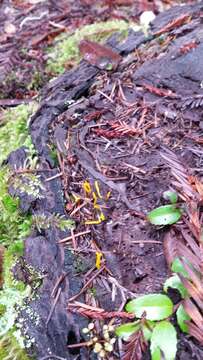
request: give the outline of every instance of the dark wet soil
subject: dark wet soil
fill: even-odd
[[[82,287],[95,272],[95,252],[101,252],[106,267],[91,283],[77,300],[92,306],[101,307],[108,311],[117,310],[136,294],[143,294],[162,291],[163,283],[169,274],[165,260],[162,243],[168,228],[155,228],[146,219],[146,214],[154,208],[165,203],[162,197],[163,192],[171,187],[171,172],[160,153],[166,147],[175,152],[192,174],[198,175],[202,180],[202,102],[203,97],[202,82],[203,64],[201,60],[203,56],[202,17],[203,3],[175,8],[158,16],[151,27],[152,36],[146,40],[141,33],[131,32],[125,42],[119,43],[115,34],[107,43],[123,57],[116,71],[105,71],[82,61],[78,68],[66,73],[44,87],[41,105],[29,124],[33,142],[38,152],[41,167],[50,170],[41,176],[46,188],[46,199],[34,201],[30,200],[30,208],[33,213],[45,212],[49,214],[58,213],[74,219],[76,226],[68,242],[60,241],[70,235],[54,229],[46,230],[41,234],[36,231],[26,242],[25,260],[47,275],[40,290],[40,298],[30,305],[40,314],[41,322],[38,327],[28,321],[29,333],[37,339],[36,349],[37,359],[51,353],[70,359],[91,359],[95,357],[85,349],[67,349],[66,345],[83,341],[80,331],[86,321],[82,316],[74,315],[66,310],[69,299],[78,294]],[[201,348],[188,337],[181,337],[177,359],[201,359],[203,355]],[[54,301],[51,295],[54,286],[62,273],[67,275],[62,283],[53,313],[47,323]],[[159,35],[160,30],[177,17],[177,11],[179,16],[188,14],[188,20]],[[23,159],[23,154],[15,153],[10,162],[15,163],[15,157]],[[119,359],[120,355],[116,353],[108,359]],[[21,202],[22,208],[27,206],[27,202]],[[54,175],[58,176],[48,181],[44,181]],[[57,163],[53,159],[53,154],[57,156]],[[188,46],[195,42],[195,47]]]

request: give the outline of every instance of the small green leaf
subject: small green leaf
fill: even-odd
[[[177,203],[178,197],[176,192],[174,191],[173,191],[168,190],[163,193],[163,198],[166,200],[168,200],[173,204]]]
[[[182,274],[184,277],[189,278],[188,272],[186,271],[179,258],[175,258],[175,259],[172,264],[171,267],[171,269],[173,272]]]
[[[166,205],[157,208],[148,213],[147,217],[150,222],[155,225],[169,225],[177,222],[180,218],[182,214],[181,210],[174,205]]]
[[[167,279],[164,284],[164,291],[167,292],[169,287],[175,289],[177,289],[180,293],[182,298],[186,298],[187,294],[188,294],[186,289],[180,279],[178,275],[176,274],[174,274],[174,275]]]
[[[165,320],[158,323],[154,328],[151,339],[151,344],[150,348],[153,360],[157,360],[159,359],[158,354],[159,356],[158,350],[159,350],[163,353],[164,357],[165,360],[175,360],[177,349],[177,336],[176,331],[174,327],[170,322]]]
[[[118,326],[115,331],[116,335],[122,338],[123,340],[127,341],[131,335],[139,330],[140,330],[141,325],[139,321],[128,323]]]
[[[189,332],[188,327],[189,326],[185,323],[186,319],[187,321],[191,319],[189,315],[188,315],[184,309],[183,305],[181,304],[178,309],[176,313],[177,321],[180,328],[183,332],[187,333]]]
[[[172,314],[173,312],[173,304],[171,300],[170,300],[168,296],[160,294],[148,294],[150,295],[145,295],[135,299],[129,302],[126,306],[126,311],[135,313],[135,314],[137,318],[141,318],[144,313],[146,314],[146,319],[149,320],[161,320],[166,318]]]

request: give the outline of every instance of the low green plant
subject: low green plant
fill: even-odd
[[[175,327],[171,324],[170,319],[172,315],[176,314],[177,323],[181,331],[185,333],[189,333],[188,325],[191,319],[185,310],[183,304],[184,299],[188,298],[188,292],[178,275],[179,273],[186,278],[190,277],[184,268],[179,258],[176,258],[171,265],[171,269],[173,272],[172,276],[167,279],[164,284],[163,289],[167,293],[169,288],[177,290],[180,294],[182,299],[174,308],[172,301],[167,295],[161,294],[151,294],[142,296],[132,300],[126,305],[126,311],[135,314],[135,320],[129,323],[123,324],[116,328],[116,335],[120,337],[125,341],[129,341],[132,335],[141,331],[143,338],[145,342],[150,342],[151,360],[174,360],[176,355],[177,347],[177,333]],[[192,268],[192,263],[187,264]]]
[[[11,331],[10,330],[7,334],[0,338],[0,360],[29,360],[30,358],[26,353],[26,351],[20,347],[17,340],[15,336],[15,330]]]
[[[36,103],[29,103],[31,104],[21,105],[18,106],[14,109],[2,110],[1,114],[0,131],[0,146],[1,150],[0,155],[0,164],[4,161],[11,152],[24,145],[30,148],[31,144],[32,144],[31,139],[28,133],[28,128],[27,123],[28,119],[36,109]]]
[[[154,209],[147,214],[147,218],[151,224],[152,223],[154,225],[158,225],[162,226],[169,225],[176,223],[181,217],[182,213],[182,209],[177,205],[177,200],[178,198],[176,193],[172,191],[165,191],[163,195],[163,196],[165,200],[169,200],[171,204],[158,207]]]
[[[179,275],[179,274],[183,277],[187,279],[190,279],[188,272],[186,271],[179,258],[175,258],[171,265],[171,269],[173,272],[172,276],[167,279],[164,284],[164,291],[167,292],[169,288],[175,289],[179,292],[182,299],[176,307],[176,314],[177,322],[182,332],[188,333],[188,323],[189,323],[191,319],[190,317],[185,310],[183,306],[182,301],[183,301],[189,297],[188,291],[187,290],[183,284]],[[192,270],[193,268],[192,264],[188,261],[187,262],[188,265]],[[200,282],[201,280],[201,273],[200,275]]]
[[[62,231],[75,228],[74,227],[74,221],[70,220],[72,219],[67,219],[63,216],[59,214],[52,214],[48,215],[44,214],[35,214],[32,219],[33,221],[33,225],[35,225],[40,233],[43,230],[49,229],[50,227],[54,227],[59,229]]]
[[[23,254],[24,250],[24,244],[23,239],[30,234],[32,223],[32,217],[28,214],[22,214],[19,208],[19,199],[11,197],[8,192],[9,180],[13,175],[8,166],[4,165],[0,169],[0,243],[4,246],[3,267],[3,287],[0,291],[0,305],[1,309],[0,326],[0,359],[14,360],[28,360],[29,358],[26,353],[22,348],[24,343],[23,337],[16,327],[16,320],[19,314],[19,308],[24,304],[24,299],[30,295],[31,288],[22,282],[15,279],[13,270],[16,263]],[[4,161],[10,153],[23,145],[28,148],[28,158],[33,158],[34,151],[30,136],[28,134],[28,129],[27,122],[29,117],[35,109],[35,105],[31,104],[29,105],[21,105],[13,109],[6,110],[1,112],[0,141],[1,152],[0,157],[0,164]]]
[[[145,295],[132,300],[126,305],[126,311],[135,314],[135,321],[120,326],[116,328],[116,335],[120,337],[125,341],[129,341],[132,335],[140,331],[143,335],[145,342],[150,342],[150,351],[152,360],[160,360],[164,358],[166,360],[174,360],[177,352],[177,338],[176,329],[168,319],[173,313],[173,304],[168,296],[161,294],[148,294],[150,295]]]
[[[5,167],[0,168],[0,244],[5,246],[9,246],[10,244],[14,244],[16,240],[21,240],[29,234],[32,222],[30,214],[26,216],[20,213],[19,208],[19,200],[16,198],[12,198],[8,193],[8,179],[10,175],[10,172],[7,166],[3,166]]]

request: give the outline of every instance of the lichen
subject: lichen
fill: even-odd
[[[90,39],[99,42],[103,42],[114,32],[118,32],[125,36],[129,28],[132,27],[138,29],[137,24],[129,23],[123,20],[109,20],[109,21],[91,24],[92,25],[87,25],[77,29],[73,34],[65,34],[59,35],[56,39],[56,44],[54,47],[50,47],[48,55],[49,57],[47,64],[47,71],[53,74],[60,74],[64,72],[69,62],[77,63],[80,59],[79,51],[78,46],[79,42],[83,39]]]

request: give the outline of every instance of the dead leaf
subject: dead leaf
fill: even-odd
[[[121,56],[110,48],[106,46],[97,43],[89,40],[82,40],[79,45],[79,49],[84,59],[92,65],[93,65],[103,70],[115,70],[117,67],[122,58]]]

